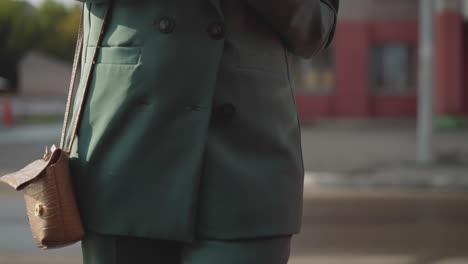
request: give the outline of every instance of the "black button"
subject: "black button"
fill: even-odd
[[[160,32],[167,34],[171,33],[174,31],[176,24],[174,19],[167,17],[163,17],[156,23],[158,28],[159,28]]]
[[[216,40],[220,40],[224,38],[225,33],[225,29],[223,24],[219,22],[216,22],[209,26],[208,31],[208,32],[211,37],[212,38]]]
[[[219,121],[226,122],[232,121],[236,114],[236,107],[232,104],[222,104],[215,107],[213,115],[214,115],[214,119]]]

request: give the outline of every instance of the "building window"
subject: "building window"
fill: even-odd
[[[329,93],[333,88],[335,84],[335,76],[334,74],[332,49],[330,48],[309,59],[303,59],[295,56],[294,67],[294,73],[295,71],[294,81],[295,87],[298,93],[302,94],[313,93]]]
[[[416,58],[414,49],[409,44],[395,43],[388,44],[380,44],[373,47],[371,51],[371,59],[370,70],[371,86],[374,91],[380,93],[411,93],[415,92],[415,72]]]

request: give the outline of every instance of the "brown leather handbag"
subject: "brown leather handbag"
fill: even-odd
[[[69,157],[81,115],[83,102],[84,102],[98,53],[98,49],[102,41],[104,31],[106,27],[112,5],[111,3],[105,14],[97,47],[94,52],[92,65],[84,87],[84,93],[78,108],[77,116],[74,124],[69,145],[66,152],[63,148],[68,124],[71,102],[83,40],[83,34],[82,21],[80,24],[70,85],[61,139],[60,148],[51,147],[50,152],[47,148],[44,157],[31,163],[19,171],[3,176],[0,180],[8,184],[17,190],[23,192],[32,235],[38,248],[47,249],[63,247],[76,243],[81,240],[85,233],[81,220],[73,189],[69,163]]]

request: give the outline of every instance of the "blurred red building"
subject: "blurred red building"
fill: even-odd
[[[295,82],[297,101],[300,116],[303,121],[328,118],[416,118],[417,103],[418,23],[418,0],[342,0],[339,21],[335,40],[333,45],[329,50],[318,57],[308,60],[297,59],[295,63]],[[436,12],[434,16],[435,42],[435,71],[434,75],[435,95],[435,109],[438,116],[453,116],[468,115],[468,75],[464,74],[468,67],[468,52],[464,51],[468,43],[468,25],[465,20],[465,0],[435,0]]]

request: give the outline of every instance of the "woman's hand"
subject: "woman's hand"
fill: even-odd
[[[333,37],[336,25],[337,15],[339,4],[339,0],[245,0],[249,6],[255,10],[266,22],[270,24],[283,40],[290,51],[295,54],[307,58],[319,52],[324,49],[330,44]]]

